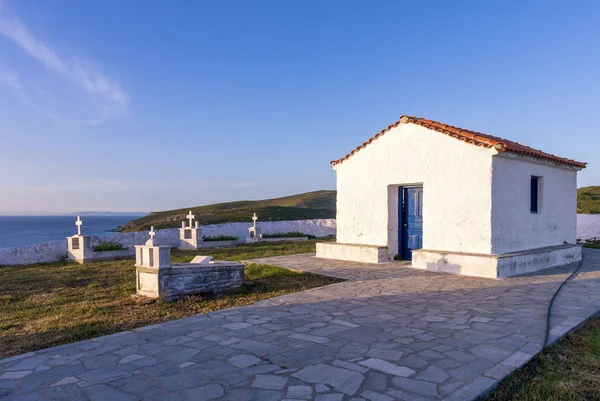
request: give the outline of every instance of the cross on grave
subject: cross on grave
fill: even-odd
[[[246,242],[258,242],[260,238],[259,230],[257,229],[257,225],[256,225],[258,218],[258,217],[255,212],[252,217],[253,222],[253,226],[249,227],[248,229],[248,233],[249,237],[247,238]]]
[[[188,220],[189,218],[189,226],[191,229],[193,221],[195,217],[196,216],[192,214],[192,211],[189,211],[189,213],[186,217]]]
[[[81,225],[83,224],[81,218],[80,220],[80,216],[77,216],[76,224],[78,232],[78,236],[81,236]]]
[[[149,232],[150,237],[150,241],[154,242],[153,241],[156,234],[155,230],[154,232],[154,228],[155,227],[151,226],[151,230]]]

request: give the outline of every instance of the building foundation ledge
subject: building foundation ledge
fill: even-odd
[[[316,257],[321,258],[341,260],[368,263],[381,263],[389,261],[387,246],[380,246],[356,244],[350,244],[334,242],[321,242],[316,244]]]
[[[579,261],[582,257],[582,246],[575,244],[564,244],[560,245],[500,254],[483,254],[421,249],[412,251],[412,267],[424,270],[489,278],[505,278],[538,271],[544,269]]]

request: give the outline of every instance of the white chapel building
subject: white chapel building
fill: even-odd
[[[576,242],[577,171],[587,167],[585,163],[556,156],[504,139],[416,117],[402,116],[400,120],[389,126],[344,157],[331,162],[337,177],[337,242],[317,243],[317,257],[372,263],[386,262],[398,258],[412,260],[412,267],[429,270],[484,277],[501,278],[577,261],[582,257],[581,248]]]

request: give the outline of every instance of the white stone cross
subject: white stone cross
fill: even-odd
[[[257,217],[255,212],[252,218],[254,227],[255,229],[256,227],[256,222],[258,219],[258,217]]]
[[[78,231],[78,236],[81,236],[81,225],[83,224],[81,218],[80,220],[80,216],[77,216],[76,224]]]
[[[187,214],[186,218],[189,219],[189,227],[191,228],[193,224],[193,221],[195,217],[192,213],[192,212],[190,209],[188,216]]]
[[[155,230],[154,232],[154,228],[155,227],[151,226],[151,230],[149,232],[151,242],[152,241],[153,241],[156,234]]]

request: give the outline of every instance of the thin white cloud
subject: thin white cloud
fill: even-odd
[[[114,117],[125,112],[130,104],[130,96],[115,81],[104,75],[89,63],[77,57],[68,59],[60,57],[50,46],[36,38],[33,34],[18,18],[7,13],[4,3],[0,0],[0,35],[9,39],[22,50],[36,60],[40,62],[49,70],[67,79],[100,103],[95,107],[95,116],[85,119],[84,123],[91,124],[96,124]],[[1,74],[0,81],[20,89],[16,75]]]
[[[21,87],[18,77],[13,71],[7,70],[0,68],[0,82],[1,82],[15,89],[20,89]]]
[[[6,84],[13,89],[19,99],[25,104],[44,115],[53,120],[62,123],[67,123],[63,120],[51,111],[43,108],[37,105],[33,102],[30,99],[23,88],[17,74],[10,70],[5,69],[0,66],[0,83]]]

